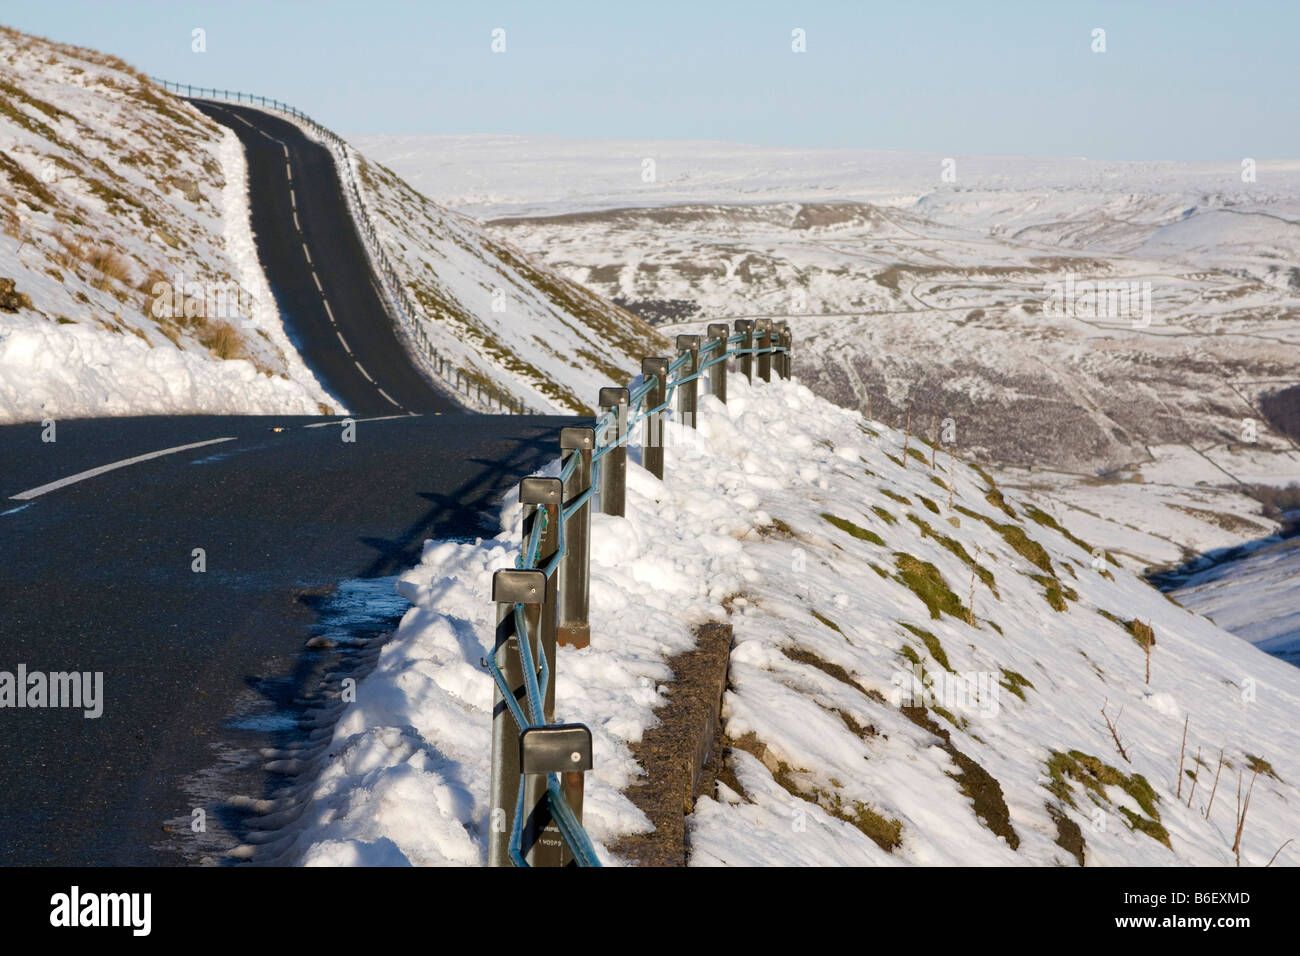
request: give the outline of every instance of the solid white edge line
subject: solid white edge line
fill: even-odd
[[[145,461],[210,445],[236,440],[236,436],[231,436],[164,449],[90,469],[12,496],[9,500],[29,500],[78,482],[121,468]]]

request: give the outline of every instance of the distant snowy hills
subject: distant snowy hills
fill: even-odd
[[[1047,466],[1089,474],[1148,461],[1148,446],[1190,443],[1199,449],[1225,449],[1242,439],[1243,419],[1256,418],[1255,440],[1261,448],[1284,449],[1258,409],[1259,395],[1295,382],[1300,363],[1300,162],[1256,160],[1248,170],[1239,163],[1123,163],[1032,157],[965,157],[849,150],[802,150],[697,142],[587,141],[492,136],[360,137],[359,145],[431,197],[486,220],[491,231],[670,332],[695,330],[708,320],[755,314],[788,317],[798,342],[797,375],[822,396],[901,425],[910,404],[922,428],[935,419],[954,418],[961,448],[991,464]],[[1052,311],[1054,289],[1092,289]]]

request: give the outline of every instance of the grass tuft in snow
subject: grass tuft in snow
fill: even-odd
[[[812,610],[811,613],[814,618],[827,627],[839,633],[843,633],[840,627],[835,622],[824,616],[815,610]]]
[[[822,513],[821,517],[832,525],[858,539],[868,541],[881,547],[885,546],[885,542],[879,535],[858,526],[852,522],[828,513]]]
[[[942,575],[934,565],[903,552],[895,552],[895,565],[898,572],[897,579],[911,590],[925,604],[933,619],[939,619],[942,611],[964,620],[967,616],[967,611],[956,594],[946,584]]]
[[[1002,667],[1001,672],[1003,679],[999,684],[1025,702],[1024,688],[1036,689],[1030,681],[1017,672]]]
[[[1114,805],[1107,792],[1107,787],[1117,787],[1135,801],[1144,813],[1144,817],[1123,806],[1116,807],[1124,816],[1132,829],[1145,833],[1168,847],[1170,843],[1168,833],[1160,822],[1160,816],[1156,805],[1159,798],[1145,777],[1138,773],[1126,774],[1096,757],[1073,749],[1067,753],[1054,751],[1046,764],[1051,781],[1047,786],[1052,793],[1073,807],[1077,806],[1073,799],[1072,780],[1082,785],[1098,805]]]
[[[892,525],[896,523],[897,519],[893,514],[883,507],[872,505],[871,509],[873,513],[888,525]]]
[[[899,621],[900,625],[915,635],[922,641],[930,655],[941,667],[950,672],[954,672],[939,639],[929,631],[908,623]]]
[[[1282,782],[1274,770],[1270,762],[1258,756],[1247,753],[1246,757],[1248,768],[1255,774],[1262,774],[1270,777],[1279,782]]]

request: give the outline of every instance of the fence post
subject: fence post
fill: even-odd
[[[791,377],[792,371],[792,334],[787,324],[783,324],[780,337],[780,343],[786,350],[781,356],[781,364],[780,371],[782,379],[789,380]]]
[[[678,386],[678,414],[681,422],[691,428],[697,427],[698,384],[699,380],[695,379]],[[696,334],[679,334],[676,338],[676,346],[679,352],[689,354],[690,360],[682,369],[682,377],[688,377],[697,374],[699,367],[699,356],[700,336]]]
[[[490,800],[489,866],[510,866],[508,850],[521,775],[519,737],[522,728],[517,728],[500,688],[494,682]],[[545,591],[545,578],[539,570],[506,570],[495,571],[492,584],[492,598],[498,608],[496,637],[493,652],[506,684],[526,711],[523,672],[517,643],[510,640],[515,634],[515,604],[522,604],[535,661],[542,599]]]
[[[589,606],[589,568],[591,503],[590,496],[565,524],[565,551],[558,564],[557,644],[585,649],[590,643]],[[577,456],[576,468],[563,488],[563,500],[566,506],[589,490],[592,483],[592,457],[595,445],[595,430],[590,427],[563,427],[560,433],[560,446],[564,463],[571,456]]]
[[[727,363],[726,354],[727,350],[728,326],[724,323],[710,323],[707,328],[707,340],[712,341],[717,340],[719,343],[716,349],[709,352],[709,362],[717,362],[709,367],[709,393],[725,404],[727,400]]]
[[[646,408],[658,410],[644,419],[642,446],[642,465],[661,481],[664,475],[664,427],[665,411],[660,408],[666,401],[669,359],[662,357],[647,357],[642,360],[642,375],[647,379],[653,377],[657,379],[656,385],[643,399]]]
[[[754,346],[754,320],[748,319],[737,319],[734,324],[736,332],[743,333],[745,337],[742,348],[746,350],[752,350]],[[747,380],[752,384],[754,368],[754,357],[751,351],[740,356],[739,371],[746,376]]]
[[[599,472],[599,494],[601,513],[609,515],[624,516],[626,495],[626,465],[627,451],[626,442],[619,441],[626,436],[629,416],[629,392],[628,388],[606,387],[600,389],[598,402],[602,416],[612,410],[615,415],[612,434],[607,433],[606,444],[613,446],[602,455]]]
[[[762,348],[766,349],[772,346],[774,338],[771,319],[766,318],[757,320],[754,327],[757,340],[757,333],[762,333]],[[764,382],[771,382],[771,368],[773,352],[765,351],[757,356],[758,376]]]
[[[558,549],[560,512],[563,492],[560,479],[533,476],[522,479],[520,483],[520,501],[523,507],[523,546],[525,550],[532,535],[533,525],[544,512],[547,525],[541,535],[539,551],[536,558],[538,567],[545,567],[555,556]],[[557,580],[553,573],[546,579],[539,629],[539,640],[551,674],[555,675]],[[552,678],[546,691],[543,716],[548,723],[553,717],[555,682]]]

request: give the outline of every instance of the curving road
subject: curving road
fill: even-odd
[[[387,312],[341,190],[330,150],[308,138],[293,122],[254,108],[207,100],[191,100],[198,109],[238,134],[248,159],[252,224],[261,263],[292,342],[323,386],[353,414],[365,415],[458,410],[457,403],[435,388],[410,360]]]
[[[258,750],[283,745],[299,699],[311,695],[322,672],[347,667],[346,655],[305,646],[315,633],[338,628],[363,639],[390,630],[405,608],[388,578],[418,564],[424,539],[495,534],[482,521],[504,490],[557,455],[558,428],[575,420],[535,416],[399,415],[355,422],[355,442],[346,442],[337,420],[198,417],[111,419],[59,422],[54,443],[43,443],[40,424],[0,426],[0,672],[98,672],[103,674],[102,716],[88,720],[80,709],[0,708],[0,864],[180,864],[219,854],[244,839],[243,820],[222,803],[230,793],[262,797],[284,783],[263,770]],[[195,807],[206,809],[209,832],[200,840],[185,825]],[[203,548],[205,568],[195,571],[195,548]]]
[[[0,426],[0,865],[168,864],[222,859],[222,852],[248,839],[256,821],[228,797],[268,798],[286,783],[265,767],[264,751],[292,745],[302,734],[297,718],[326,675],[364,666],[367,644],[391,631],[405,609],[390,579],[418,563],[424,540],[496,533],[483,523],[505,490],[556,456],[558,431],[576,418],[463,415],[412,365],[387,314],[339,188],[331,155],[289,122],[261,111],[216,102],[195,102],[205,113],[235,129],[247,149],[253,226],[262,263],[291,338],[322,383],[357,420],[348,428],[337,419],[184,416],[60,421],[52,442],[41,424]],[[87,718],[84,707],[14,706],[19,671],[102,675],[101,715]],[[201,808],[206,814],[206,832],[193,833],[190,817]],[[312,641],[327,632],[343,640]]]

